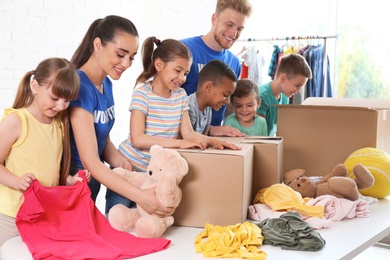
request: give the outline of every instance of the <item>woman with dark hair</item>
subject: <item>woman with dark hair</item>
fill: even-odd
[[[139,38],[137,30],[133,23],[127,19],[119,16],[111,15],[101,19],[95,20],[90,26],[80,45],[75,52],[71,60],[78,70],[81,84],[80,93],[77,99],[71,102],[70,107],[72,158],[72,174],[76,174],[79,169],[87,169],[92,173],[92,178],[89,184],[92,198],[95,202],[101,183],[107,187],[106,200],[106,213],[108,212],[107,205],[113,192],[118,193],[142,206],[147,212],[159,215],[167,215],[173,210],[164,208],[156,201],[154,189],[141,190],[125,181],[105,165],[105,163],[113,168],[120,167],[130,170],[134,169],[129,160],[120,154],[110,139],[110,132],[115,122],[114,103],[111,79],[118,80],[124,71],[131,66],[139,46]]]

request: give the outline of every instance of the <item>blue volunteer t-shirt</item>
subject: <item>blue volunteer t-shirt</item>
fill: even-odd
[[[78,98],[70,102],[70,107],[80,107],[86,110],[93,115],[94,121],[95,134],[97,140],[99,156],[101,157],[107,139],[115,121],[114,102],[111,80],[107,77],[104,79],[103,84],[104,94],[100,93],[95,86],[84,72],[78,69],[78,73],[80,78],[80,90]],[[73,135],[73,131],[71,131],[72,165],[82,165]]]

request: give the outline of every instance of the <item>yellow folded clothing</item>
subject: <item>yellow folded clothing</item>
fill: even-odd
[[[284,184],[274,184],[269,187],[264,191],[263,196],[264,202],[269,206],[275,211],[282,210],[293,211],[297,211],[303,215],[308,216],[312,216],[322,218],[324,213],[324,206],[311,206],[305,205],[305,202],[300,193],[297,192],[288,186]]]
[[[205,229],[198,235],[194,244],[197,252],[202,254],[207,257],[241,258],[265,260],[267,255],[264,251],[260,250],[258,247],[262,245],[264,238],[261,233],[261,229],[256,225],[250,222],[243,222],[245,223],[227,226],[215,226],[206,222]]]

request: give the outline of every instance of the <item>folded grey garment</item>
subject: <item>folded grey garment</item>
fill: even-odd
[[[301,218],[298,212],[294,211],[283,214],[278,218],[268,218],[257,224],[260,228],[264,237],[263,245],[281,246],[282,249],[304,251],[317,251],[323,248],[326,242],[321,236],[319,232],[315,231],[310,225]]]

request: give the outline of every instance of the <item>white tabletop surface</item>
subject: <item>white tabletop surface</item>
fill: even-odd
[[[301,251],[283,250],[275,246],[266,245],[259,248],[267,253],[267,260],[286,259],[293,260],[297,259],[301,260],[308,259],[351,259],[381,239],[390,234],[390,197],[381,200],[377,203],[370,204],[370,217],[366,218],[357,218],[336,222],[331,228],[318,230],[326,242],[325,247],[319,251],[315,252]],[[203,231],[203,228],[180,227],[172,226],[165,232],[164,237],[171,240],[171,244],[166,250],[136,258],[142,260],[181,259],[210,259],[195,251],[194,243],[197,235]],[[8,241],[3,245],[1,255],[1,260],[14,259],[32,259],[26,245],[22,242],[19,236]]]

